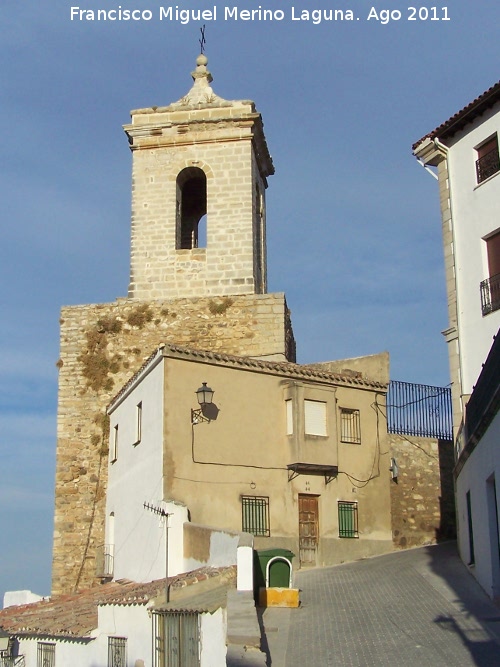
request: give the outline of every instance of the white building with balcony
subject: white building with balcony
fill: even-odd
[[[500,242],[500,166],[498,137],[500,130],[500,81],[413,146],[414,154],[424,167],[437,167],[442,219],[449,318],[449,327],[444,333],[448,343],[456,446],[455,479],[458,543],[461,558],[490,597],[498,599],[500,595],[500,542],[498,484],[500,477],[500,452],[498,445],[500,434]]]
[[[500,199],[500,166],[498,140],[500,129],[500,81],[420,140],[413,146],[414,154],[425,167],[437,167],[442,219],[449,316],[449,327],[444,333],[449,346],[449,352],[455,427],[456,432],[462,419],[463,409],[472,391],[500,324],[500,217],[497,212]]]

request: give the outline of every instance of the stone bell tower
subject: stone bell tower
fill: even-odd
[[[132,207],[131,276],[128,298],[119,298],[113,303],[62,307],[61,315],[58,409],[52,593],[66,593],[99,583],[95,558],[103,544],[108,461],[109,428],[105,407],[160,343],[168,342],[192,348],[265,359],[295,361],[295,343],[284,293],[267,294],[266,276],[265,193],[268,178],[274,171],[263,132],[262,118],[251,101],[225,101],[213,93],[205,55],[200,55],[193,75],[194,85],[184,98],[166,107],[154,107],[133,111],[125,130],[131,146],[133,167]]]
[[[227,101],[216,95],[210,86],[213,78],[207,68],[207,57],[202,54],[192,75],[194,82],[188,93],[177,102],[165,107],[153,107],[131,111],[131,124],[124,126],[133,155],[131,270],[129,297],[143,300],[164,298],[259,294],[266,293],[265,192],[268,177],[275,172],[264,136],[262,118],[251,101]]]

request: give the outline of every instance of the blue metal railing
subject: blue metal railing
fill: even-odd
[[[387,415],[388,431],[392,433],[449,440],[453,440],[453,425],[450,388],[410,383],[398,381],[390,381],[387,397]]]

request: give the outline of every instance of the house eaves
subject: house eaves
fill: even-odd
[[[466,106],[440,125],[413,144],[412,148],[414,152],[427,138],[433,140],[437,138],[442,141],[452,136],[457,132],[464,128],[467,124],[471,122],[500,100],[500,81],[499,81]]]
[[[135,373],[110,402],[107,409],[108,413],[111,413],[141,378],[149,372],[159,361],[161,357],[177,359],[250,371],[270,374],[292,379],[326,384],[356,387],[362,389],[387,392],[388,384],[361,377],[357,374],[348,373],[344,374],[321,369],[318,365],[302,365],[289,362],[268,361],[253,357],[244,357],[218,352],[188,348],[170,344],[163,344],[154,351],[139,370]]]

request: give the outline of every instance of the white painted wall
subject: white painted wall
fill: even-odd
[[[477,158],[476,147],[496,132],[500,135],[500,102],[476,119],[455,136],[450,144],[448,159],[453,222],[458,312],[458,321],[461,361],[463,394],[470,394],[491,346],[493,337],[500,326],[500,309],[483,317],[481,311],[480,282],[489,277],[486,249],[484,237],[500,229],[500,218],[498,214],[498,204],[500,200],[500,172],[484,182],[477,185],[475,162]]]
[[[127,578],[137,582],[145,582],[165,577],[166,532],[165,520],[144,507],[145,502],[163,509],[172,515],[169,519],[169,577],[183,571],[183,525],[187,518],[187,510],[183,505],[163,502],[163,393],[164,361],[159,355],[113,406],[110,412],[110,440],[114,437],[115,426],[118,425],[118,449],[116,461],[110,461],[106,513],[107,518],[106,543],[112,543],[114,534],[114,579]],[[137,406],[142,403],[141,441],[137,442]],[[109,519],[113,512],[114,520]]]
[[[226,657],[227,649],[226,645],[227,623],[226,609],[219,609],[212,614],[202,614],[200,621],[200,642],[201,646],[200,667],[220,667],[226,665]]]
[[[34,593],[29,590],[19,590],[17,591],[9,591],[5,592],[3,602],[3,609],[8,607],[33,603],[42,600],[44,597]]]
[[[142,660],[145,666],[151,665],[152,651],[152,621],[146,605],[106,605],[98,607],[99,631],[96,641],[101,661],[96,667],[107,665],[108,636],[127,637],[127,667],[134,667],[137,660]]]
[[[498,498],[500,491],[500,451],[498,447],[500,440],[500,413],[499,411],[487,431],[466,462],[457,479],[456,491],[458,529],[458,544],[461,557],[466,564],[470,563],[469,534],[466,499],[467,491],[470,491],[473,529],[475,564],[470,567],[470,571],[490,597],[500,596],[500,575],[499,540],[495,518],[495,504],[492,499],[491,486],[487,482],[494,474],[497,490],[497,509],[500,517]]]
[[[224,567],[237,564],[237,549],[241,534],[236,532],[226,531],[206,526],[196,526],[210,534],[210,545],[208,559],[204,561],[191,557],[183,559],[183,571],[191,571],[205,566],[218,567]]]
[[[125,667],[135,667],[143,661],[144,667],[152,667],[152,621],[146,605],[105,605],[98,609],[99,626],[91,638],[83,640],[67,640],[44,638],[22,638],[19,643],[19,655],[25,656],[25,667],[37,667],[37,647],[39,641],[55,644],[55,665],[77,667],[105,667],[108,663],[108,637],[123,637],[127,639],[127,661]],[[201,667],[220,667],[226,663],[226,638],[227,622],[225,609],[220,609],[212,614],[202,614],[200,618],[200,643]]]
[[[143,659],[145,667],[151,665],[152,647],[152,625],[150,616],[146,605],[107,605],[98,608],[98,628],[92,632],[92,636],[84,639],[63,639],[46,637],[40,638],[23,638],[19,640],[19,655],[24,655],[26,667],[37,667],[37,650],[39,642],[55,644],[55,666],[88,667],[105,667],[108,663],[108,640],[109,636],[127,638],[127,664],[123,667],[136,667],[136,660]]]

